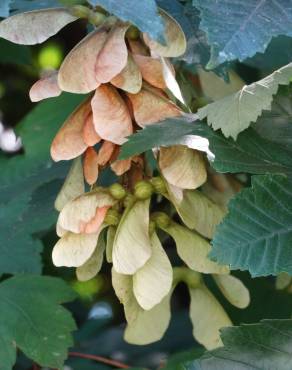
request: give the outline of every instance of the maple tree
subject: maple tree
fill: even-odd
[[[97,306],[91,302],[88,321],[76,327],[70,311],[59,304],[77,298],[86,303],[86,293],[99,304],[103,288],[111,292],[111,300],[116,300],[116,310],[122,309],[126,325],[119,334],[118,350],[128,342],[125,352],[129,357],[134,344],[151,351],[150,343],[167,341],[174,321],[179,332],[173,347],[184,341],[181,331],[192,329],[192,336],[181,349],[196,348],[154,364],[146,363],[137,356],[137,365],[130,357],[132,366],[175,368],[182,366],[198,369],[239,368],[290,369],[292,361],[290,336],[292,254],[291,249],[291,91],[292,65],[289,54],[279,66],[272,42],[284,42],[273,37],[284,35],[291,44],[290,31],[279,26],[284,12],[288,21],[292,23],[291,7],[257,4],[251,0],[241,4],[239,13],[235,10],[236,2],[187,0],[99,1],[61,1],[14,0],[0,4],[0,36],[9,56],[16,44],[22,45],[24,53],[77,22],[87,32],[56,67],[43,71],[27,93],[31,101],[38,104],[15,129],[23,143],[23,152],[9,157],[1,156],[1,252],[4,257],[0,264],[1,282],[0,369],[48,367],[62,369],[65,363],[74,369],[87,365],[86,358],[94,370],[104,365],[127,368],[127,364],[115,360],[113,345],[106,351],[103,346],[110,329],[103,327],[108,314],[113,319],[112,306]],[[178,313],[170,308],[174,301],[188,312],[188,322],[181,325]],[[263,24],[263,18],[274,24],[273,28]],[[277,299],[285,306],[283,312],[277,306]],[[255,277],[274,275],[258,282]],[[223,25],[224,16],[234,21]],[[251,65],[258,74],[249,76]],[[263,58],[269,59],[271,67],[266,67]],[[251,276],[232,270],[247,270]],[[165,353],[178,352],[166,346]],[[39,276],[42,272],[59,277]],[[274,301],[266,304],[267,294]],[[100,349],[94,344],[100,337]],[[75,341],[71,335],[76,328]],[[72,313],[78,317],[73,305]]]

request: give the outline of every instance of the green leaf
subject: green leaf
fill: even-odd
[[[236,327],[225,328],[221,330],[221,338],[224,344],[224,347],[205,353],[201,358],[185,364],[184,369],[189,370],[247,370],[290,370],[292,366],[292,320],[263,320],[256,324],[243,325]]]
[[[291,248],[292,234],[292,182],[280,175],[264,175],[252,177],[252,187],[243,190],[231,200],[228,207],[229,211],[227,215],[222,222],[217,228],[213,241],[213,247],[209,256],[219,263],[230,265],[232,269],[249,270],[252,276],[278,275],[281,272],[287,272],[292,275],[292,252]]]
[[[201,356],[204,352],[204,350],[200,348],[197,348],[185,351],[176,353],[170,356],[167,360],[166,364],[162,368],[162,370],[184,370],[184,363],[188,362],[192,360]]]
[[[210,131],[208,136],[211,151],[215,154],[215,159],[212,165],[218,172],[229,172],[233,173],[240,172],[245,172],[254,174],[279,173],[290,175],[292,174],[292,164],[291,162],[292,148],[284,145],[280,142],[276,143],[260,136],[255,130],[254,128],[250,128],[238,135],[237,142],[230,138],[228,140],[219,132]]]
[[[279,36],[274,38],[273,38],[264,53],[257,53],[251,58],[246,59],[243,63],[254,68],[259,68],[266,73],[270,73],[284,65],[288,64],[291,60],[292,50],[292,38],[287,36]]]
[[[185,53],[176,59],[182,60],[189,64],[201,65],[205,66],[210,58],[210,48],[207,42],[204,32],[199,29],[200,18],[199,15],[199,11],[188,2],[183,4],[176,0],[157,0],[157,5],[167,12],[179,23],[183,30],[185,34],[187,41],[187,49]]]
[[[271,112],[264,113],[255,126],[239,134],[237,142],[230,138],[226,138],[218,131],[214,131],[205,124],[197,121],[192,123],[175,119],[170,119],[155,125],[151,125],[129,137],[129,140],[122,147],[120,158],[125,159],[156,147],[163,146],[169,146],[177,144],[183,144],[188,145],[192,139],[192,135],[198,135],[208,139],[211,152],[215,153],[215,159],[211,164],[218,172],[246,172],[254,174],[279,173],[291,175],[292,169],[291,156],[292,152],[290,143],[292,126],[289,120],[289,111],[277,99],[274,106],[279,105],[277,110],[273,108]],[[283,101],[291,104],[289,98],[282,97]]]
[[[42,266],[40,253],[41,253],[43,246],[36,233],[47,230],[56,222],[57,212],[53,209],[54,199],[58,190],[61,185],[60,181],[56,180],[40,187],[31,195],[25,192],[13,198],[6,204],[1,204],[0,211],[0,252],[1,256],[0,263],[0,273],[18,274],[19,273],[41,273]]]
[[[122,145],[121,151],[119,159],[126,159],[132,156],[137,155],[153,148],[161,146],[170,146],[176,144],[183,144],[183,137],[190,134],[197,135],[204,133],[204,131],[201,126],[199,128],[198,126],[180,119],[168,119],[164,121],[153,125],[146,126],[143,130],[138,131],[129,137],[127,142]]]
[[[263,110],[270,110],[273,96],[277,92],[279,85],[288,85],[292,76],[292,63],[290,63],[261,80],[244,87],[236,93],[216,101],[198,110],[198,114],[200,119],[207,117],[208,124],[212,126],[214,130],[221,129],[226,138],[230,136],[236,139],[239,133],[249,127],[251,123],[256,121],[261,114]]]
[[[56,0],[10,0],[11,3],[10,8],[12,11],[12,13],[30,11],[40,9],[46,9],[50,8],[61,7],[62,6],[60,1]]]
[[[61,174],[65,170],[59,165],[53,166],[53,162],[50,158],[50,147],[52,140],[65,119],[80,102],[82,98],[78,95],[62,94],[60,97],[47,100],[37,105],[18,125],[16,129],[17,134],[21,137],[24,148],[24,154],[15,156],[8,158],[2,154],[0,157],[0,165],[1,169],[0,176],[0,201],[6,201],[11,196],[19,193],[20,188],[28,191],[35,188],[46,181],[56,178],[55,171]]]
[[[74,107],[81,97],[64,95],[57,99],[49,100],[40,104],[18,125],[17,130],[23,141],[25,153],[8,158],[2,154],[0,158],[1,169],[0,176],[0,249],[1,256],[0,263],[0,273],[10,273],[14,274],[26,272],[41,273],[41,258],[42,244],[37,233],[47,230],[52,226],[56,219],[56,213],[53,208],[55,198],[61,186],[61,182],[55,179],[63,179],[67,170],[67,164],[53,164],[50,159],[49,150],[51,140],[66,116]]]
[[[2,0],[0,6],[0,17],[4,17],[3,18],[8,16],[9,15],[9,11],[10,5],[11,0]]]
[[[162,19],[158,13],[157,6],[155,0],[140,1],[132,0],[124,0],[122,4],[118,2],[111,0],[87,0],[93,6],[99,5],[109,12],[113,14],[124,21],[128,21],[138,27],[141,31],[146,33],[152,38],[163,43],[164,43],[164,25]]]
[[[292,84],[288,87],[281,87],[279,92],[273,101],[271,111],[264,111],[257,121],[253,126],[260,136],[268,140],[273,142],[282,144],[286,148],[291,150],[292,138],[292,126],[291,122],[292,112]]]
[[[0,285],[0,340],[1,344],[0,355],[0,370],[11,370],[15,362],[17,346],[28,357],[40,365],[52,368],[60,368],[67,356],[67,348],[72,345],[71,331],[75,330],[75,324],[69,312],[59,305],[61,303],[68,302],[75,298],[75,294],[62,280],[49,277],[41,277],[28,275],[15,277],[4,281]]]
[[[29,48],[25,46],[22,46],[16,45],[10,42],[3,39],[0,39],[0,51],[1,49],[0,58],[0,63],[3,64],[18,64],[22,65],[24,64],[26,65],[32,62],[31,59],[31,54]]]
[[[252,56],[257,52],[264,52],[272,38],[279,35],[283,35],[292,36],[292,10],[288,1],[260,1],[248,0],[239,3],[236,1],[222,0],[219,2],[215,0],[206,1],[202,0],[193,0],[193,5],[199,9],[201,14],[201,29],[206,32],[208,40],[211,45],[211,57],[207,67],[212,68],[226,61],[238,59],[241,61]]]

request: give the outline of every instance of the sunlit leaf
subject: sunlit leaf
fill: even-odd
[[[201,119],[207,117],[208,124],[212,126],[214,130],[221,129],[224,135],[236,139],[239,133],[249,127],[251,123],[256,121],[258,117],[265,110],[270,110],[272,102],[273,96],[277,91],[280,85],[285,85],[289,84],[292,74],[292,63],[290,63],[261,80],[249,85],[245,86],[235,94],[225,97],[206,106],[198,110],[198,114]]]

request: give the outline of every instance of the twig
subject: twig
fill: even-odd
[[[69,352],[69,356],[73,357],[77,357],[87,359],[89,359],[106,364],[119,368],[127,369],[131,367],[127,365],[118,361],[113,360],[99,356],[94,355],[86,354],[75,352]]]

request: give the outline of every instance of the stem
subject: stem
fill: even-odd
[[[90,359],[95,361],[110,365],[111,366],[119,368],[126,369],[130,368],[131,367],[127,365],[118,361],[113,360],[109,359],[99,356],[94,355],[86,354],[75,352],[69,352],[69,356],[73,357],[77,357],[86,359]]]

